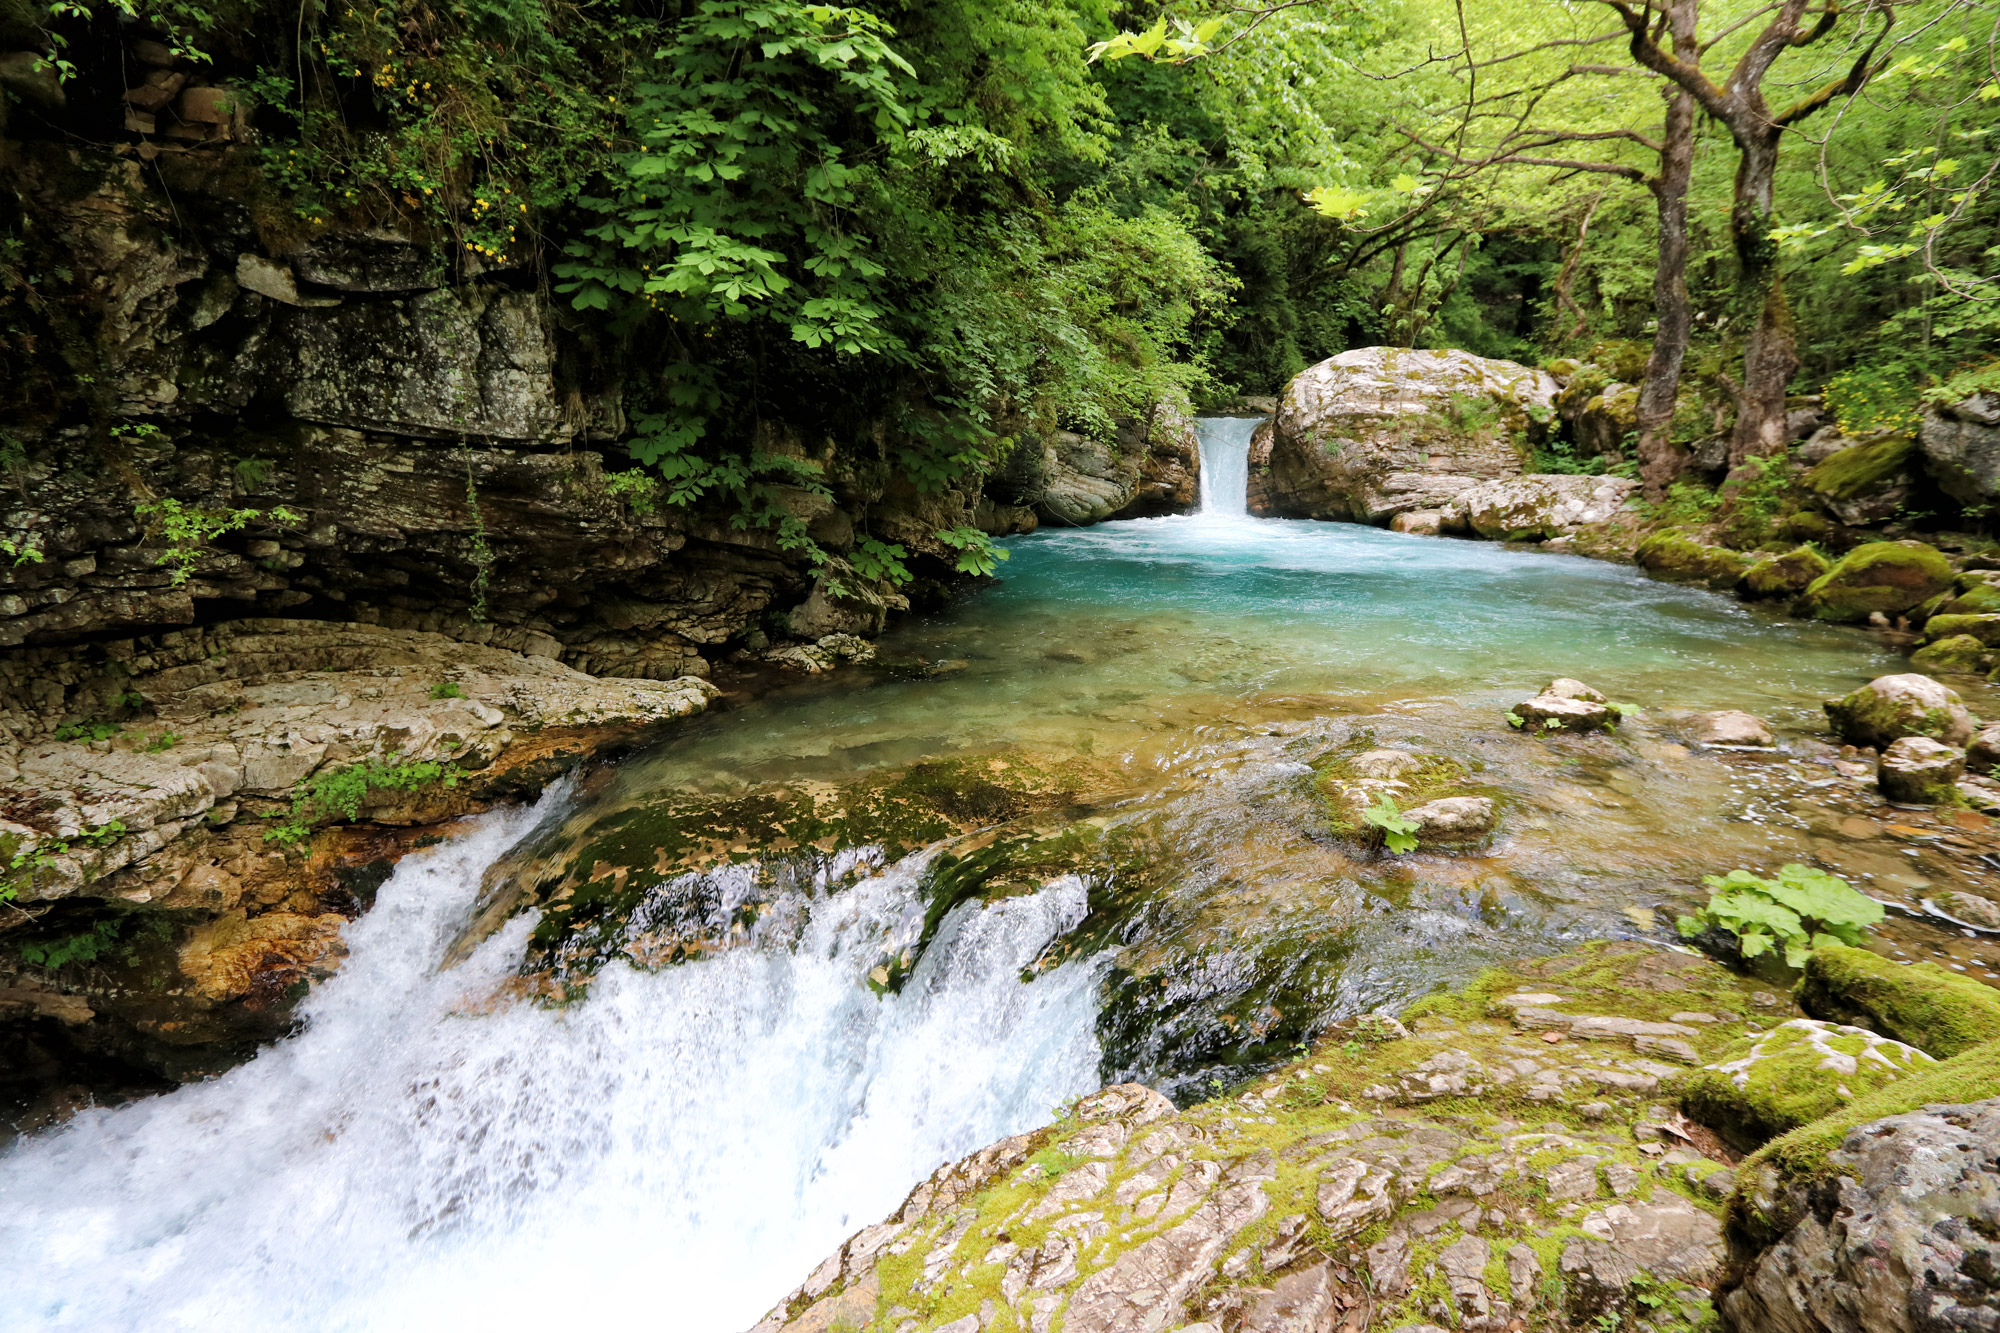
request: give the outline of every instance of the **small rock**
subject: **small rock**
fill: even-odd
[[[1555,678],[1541,692],[1542,696],[1586,701],[1600,704],[1609,703],[1605,695],[1584,683],[1572,678]]]
[[[1505,1259],[1513,1305],[1518,1307],[1528,1305],[1535,1299],[1544,1271],[1540,1261],[1534,1250],[1524,1243],[1518,1243],[1506,1250]]]
[[[1763,720],[1737,709],[1697,714],[1690,720],[1689,734],[1695,744],[1710,747],[1772,748],[1777,744],[1775,738]]]
[[[1592,1159],[1576,1159],[1556,1164],[1547,1172],[1546,1181],[1549,1199],[1556,1200],[1594,1198],[1598,1192],[1597,1163]]]
[[[1484,1271],[1490,1257],[1489,1245],[1483,1238],[1467,1235],[1444,1249],[1438,1256],[1438,1262],[1445,1275],[1455,1305],[1462,1316],[1472,1318],[1484,1318],[1491,1310],[1490,1294],[1484,1283]]]
[[[1400,1232],[1393,1232],[1367,1250],[1365,1255],[1374,1289],[1381,1296],[1391,1299],[1398,1298],[1409,1290],[1410,1247],[1407,1237]]]
[[[1955,784],[1964,772],[1965,756],[1958,748],[1921,736],[1906,736],[1890,744],[1878,762],[1877,783],[1884,797],[1891,801],[1911,805],[1935,805],[1951,801],[1955,795]]]
[[[1476,840],[1490,833],[1496,821],[1495,804],[1491,798],[1462,796],[1442,798],[1412,808],[1405,812],[1405,818],[1416,824],[1420,842],[1460,842]]]
[[[1583,733],[1610,727],[1618,718],[1618,713],[1606,704],[1594,701],[1545,694],[1517,703],[1510,712],[1523,720],[1521,730],[1530,733],[1560,730]]]
[[[1952,891],[1941,895],[1940,903],[1951,915],[1977,928],[2000,931],[2000,904],[1986,898],[1964,892]]]
[[[1348,766],[1358,777],[1381,780],[1392,780],[1404,778],[1422,768],[1423,762],[1417,755],[1397,749],[1377,749],[1361,753],[1348,761]]]
[[[1966,766],[1972,773],[1989,774],[2000,768],[2000,722],[1983,726],[1967,748]]]
[[[1397,514],[1392,518],[1389,526],[1391,531],[1413,535],[1438,536],[1442,534],[1446,517],[1443,510],[1416,510]]]

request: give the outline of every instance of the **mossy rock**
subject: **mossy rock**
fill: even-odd
[[[1933,616],[1926,624],[1926,635],[1933,641],[1950,637],[1970,637],[1988,647],[2000,646],[2000,614],[1978,614],[1974,615],[1942,614]]]
[[[1787,515],[1779,521],[1775,534],[1778,538],[1792,541],[1825,543],[1833,537],[1836,531],[1836,525],[1823,515],[1809,510]]]
[[[1842,450],[1830,456],[1808,471],[1802,480],[1807,488],[1834,500],[1854,499],[1874,488],[1910,472],[1918,461],[1919,447],[1915,439],[1906,435],[1887,435]]]
[[[1640,543],[1634,554],[1635,563],[1659,576],[1679,581],[1698,582],[1717,589],[1729,588],[1737,584],[1752,564],[1752,558],[1740,552],[1699,542],[1678,528],[1653,533]]]
[[[2000,992],[1933,963],[1897,964],[1864,949],[1830,945],[1813,951],[1796,995],[1805,1012],[1827,1021],[1865,1026],[1944,1060],[2000,1037]]]
[[[1911,655],[1911,664],[1921,670],[1928,672],[1974,674],[1985,671],[1992,655],[1987,645],[1971,635],[1958,634],[1932,642]]]
[[[1809,546],[1801,545],[1781,555],[1768,556],[1755,562],[1742,574],[1738,590],[1745,597],[1755,599],[1794,598],[1831,569],[1831,562]]]
[[[1987,583],[1977,583],[1953,596],[1936,610],[1936,614],[1961,615],[1977,615],[2000,614],[2000,587]]]
[[[1925,675],[1910,673],[1880,677],[1841,698],[1824,701],[1823,707],[1836,734],[1849,744],[1883,749],[1905,736],[1921,736],[1952,745],[1964,745],[1972,736],[1972,719],[1957,692]]]
[[[1935,1058],[1918,1049],[1855,1026],[1794,1018],[1765,1033],[1740,1038],[1716,1062],[1692,1073],[1683,1084],[1682,1105],[1688,1116],[1715,1129],[1735,1147],[1747,1151],[1843,1107],[1865,1093],[1935,1065]]]
[[[1853,549],[1808,587],[1797,608],[1801,615],[1844,624],[1863,621],[1876,612],[1892,616],[1907,612],[1952,586],[1953,570],[1943,554],[1927,544],[1913,541],[1872,542]]]
[[[1829,1158],[1854,1128],[1888,1117],[1905,1114],[1929,1105],[1959,1105],[2000,1096],[2000,1042],[1990,1042],[1859,1096],[1842,1108],[1776,1138],[1745,1159],[1737,1170],[1738,1186],[1728,1205],[1730,1223],[1748,1237],[1770,1237],[1787,1231],[1798,1218],[1773,1215],[1775,1210],[1811,1194],[1812,1187],[1830,1174]]]

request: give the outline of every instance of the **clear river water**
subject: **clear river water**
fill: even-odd
[[[1485,544],[1243,516],[1248,421],[1204,420],[1204,512],[1012,538],[1001,580],[886,636],[884,658],[922,668],[829,674],[732,700],[606,776],[470,822],[460,837],[406,859],[348,935],[349,961],[304,1003],[305,1029],[222,1078],[116,1109],[91,1111],[0,1154],[0,1330],[548,1328],[634,1321],[683,1333],[745,1329],[850,1232],[887,1214],[936,1165],[1047,1119],[1057,1104],[1113,1078],[1142,1077],[1187,1098],[1339,1016],[1412,998],[1496,958],[1602,935],[1653,933],[1708,872],[1814,855],[1828,836],[1793,807],[1675,741],[1671,710],[1741,707],[1803,732],[1823,699],[1895,666],[1865,634],[1790,621],[1607,563]],[[782,782],[834,788],[944,756],[1083,772],[1071,819],[1122,835],[1140,887],[1092,934],[1104,885],[1076,873],[952,907],[897,992],[866,985],[888,942],[910,936],[936,847],[898,858],[842,847],[765,899],[753,929],[702,961],[654,967],[613,960],[570,1004],[537,1004],[512,987],[535,917],[517,915],[454,968],[440,965],[470,918],[486,872],[519,840],[666,792],[727,796]],[[1362,743],[1460,756],[1506,812],[1490,848],[1389,858],[1327,837],[1311,783],[1316,763]],[[1508,732],[1504,710],[1555,675],[1579,676],[1640,713],[1615,741],[1539,743]]]

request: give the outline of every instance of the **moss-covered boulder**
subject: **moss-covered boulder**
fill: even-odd
[[[1745,570],[1738,583],[1739,594],[1750,599],[1795,598],[1831,569],[1831,562],[1809,546],[1801,545],[1791,551],[1758,559]]]
[[[1799,613],[1813,618],[1843,623],[1860,622],[1877,612],[1894,617],[1909,611],[1952,586],[1953,570],[1943,554],[1927,544],[1914,541],[1868,543],[1852,550],[1809,586],[1797,606]]]
[[[1953,804],[1958,800],[1957,781],[1964,775],[1965,757],[1961,748],[1924,737],[1899,738],[1882,752],[1877,766],[1877,786],[1884,798],[1893,803],[1912,806],[1929,806]]]
[[[2000,614],[2000,585],[1985,581],[1969,581],[1967,575],[1960,575],[1954,595],[1936,609],[1936,614],[1959,615],[1987,615]]]
[[[1752,557],[1738,551],[1702,543],[1681,529],[1667,529],[1650,535],[1640,543],[1634,554],[1635,562],[1657,576],[1680,581],[1701,583],[1718,590],[1734,587],[1753,564]]]
[[[1945,1060],[2000,1036],[2000,992],[1933,963],[1897,964],[1864,949],[1828,945],[1813,952],[1798,989],[1797,1002],[1809,1014],[1827,1021],[1865,1026]]]
[[[1974,615],[1940,614],[1932,617],[1926,624],[1926,636],[1933,640],[1949,637],[1968,636],[1989,647],[2000,646],[2000,614],[1978,614]]]
[[[1953,745],[1964,745],[1972,735],[1972,720],[1957,692],[1928,677],[1910,673],[1880,677],[1840,699],[1824,701],[1823,706],[1836,733],[1849,744],[1880,749],[1905,736],[1922,736]]]
[[[1992,665],[1993,654],[1981,639],[1965,634],[1956,634],[1928,644],[1912,654],[1911,664],[1924,672],[1973,674],[1986,672]]]
[[[1792,1019],[1765,1033],[1743,1037],[1723,1054],[1722,1059],[1689,1075],[1683,1086],[1682,1105],[1688,1115],[1720,1132],[1732,1145],[1746,1151],[1841,1108],[1863,1094],[1937,1063],[1924,1051],[1855,1026],[1808,1019]]]
[[[1804,474],[1803,485],[1813,493],[1816,502],[1844,525],[1862,525],[1884,522],[1901,510],[1913,494],[1919,478],[1920,453],[1917,441],[1910,436],[1891,434],[1875,438],[1833,454]]]

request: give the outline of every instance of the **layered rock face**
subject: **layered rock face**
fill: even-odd
[[[1540,438],[1552,414],[1557,384],[1545,371],[1459,352],[1374,347],[1345,352],[1302,373],[1288,385],[1276,418],[1270,454],[1269,506],[1282,515],[1384,524],[1401,512],[1444,509],[1478,484],[1520,475],[1528,449]]]
[[[6,879],[13,945],[0,967],[0,1045],[14,1078],[91,1059],[126,1070],[111,1086],[151,1077],[178,1080],[214,1074],[285,1029],[302,985],[327,974],[341,959],[340,926],[363,909],[393,860],[418,839],[450,836],[443,822],[504,797],[527,795],[576,762],[646,740],[662,726],[705,709],[717,690],[697,677],[667,682],[595,679],[555,662],[426,633],[295,620],[251,620],[98,646],[90,659],[32,649],[0,664],[15,705],[3,718],[15,738],[0,743],[0,846],[13,861]],[[36,724],[101,705],[112,691],[143,693],[151,705],[146,721],[53,735]],[[366,822],[309,838],[311,828],[331,818]],[[93,965],[56,970],[48,960],[68,956]]]
[[[730,448],[813,465],[830,494],[775,484],[770,496],[833,561],[831,584],[767,522],[743,523],[725,508],[669,506],[662,481],[634,463],[617,357],[576,339],[530,269],[507,269],[416,231],[303,226],[264,192],[240,147],[223,142],[151,161],[44,142],[8,145],[9,170],[42,240],[35,263],[74,272],[88,299],[53,315],[37,346],[71,348],[74,366],[45,355],[7,377],[10,505],[4,534],[22,560],[0,570],[0,646],[70,643],[93,635],[149,632],[231,617],[280,613],[429,630],[521,650],[546,649],[591,674],[663,679],[702,673],[746,636],[873,632],[898,604],[894,592],[841,567],[864,513],[872,536],[902,545],[920,577],[949,576],[958,555],[935,534],[975,524],[995,533],[1193,507],[1198,459],[1186,411],[1162,405],[1103,441],[1000,423],[1031,444],[1032,464],[1016,475],[919,492],[884,462],[887,426],[770,420]],[[819,594],[801,629],[792,612]]]

